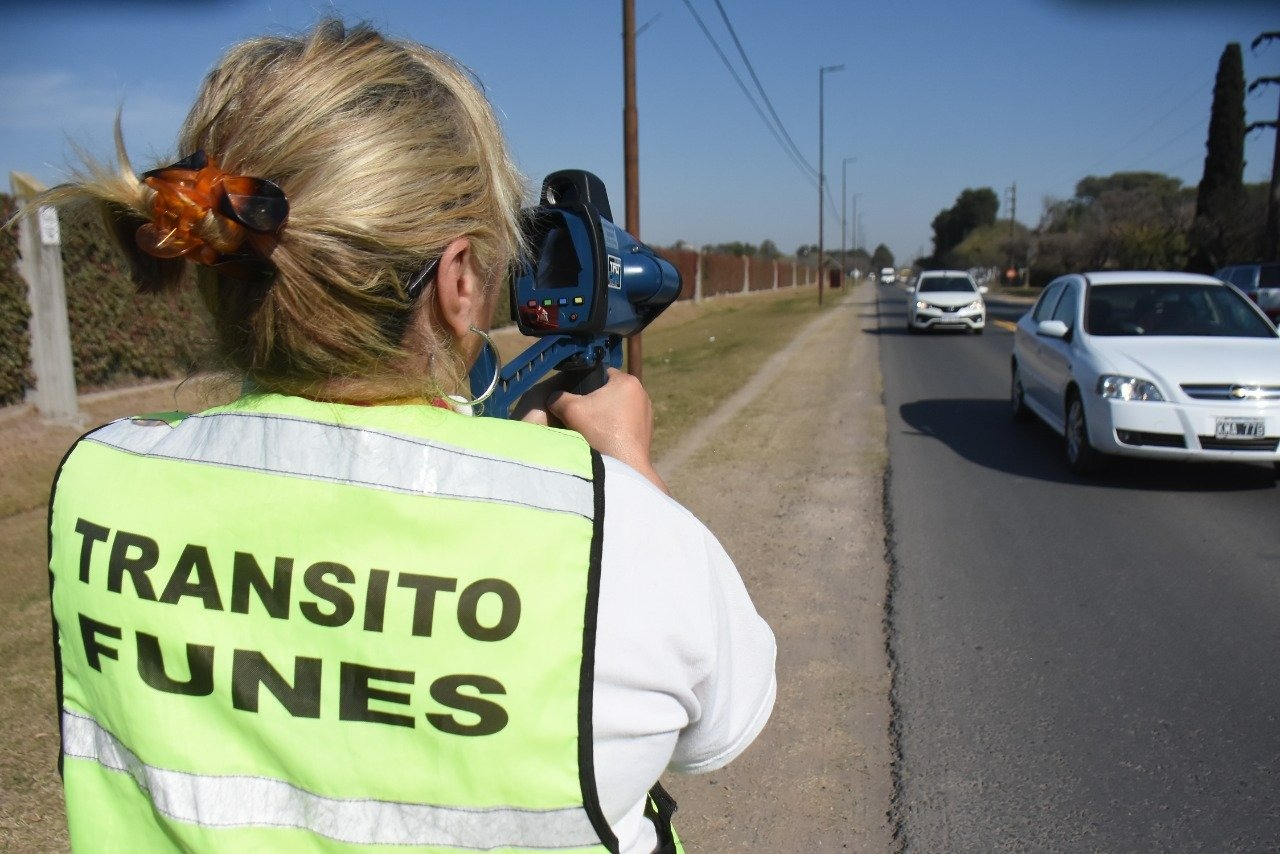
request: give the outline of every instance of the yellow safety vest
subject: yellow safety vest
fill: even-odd
[[[120,420],[86,435],[64,459],[51,501],[50,566],[60,674],[64,784],[72,845],[97,850],[208,850],[586,851],[618,848],[597,797],[592,764],[592,677],[603,515],[601,459],[575,434],[422,406],[354,407],[260,394],[196,415]]]

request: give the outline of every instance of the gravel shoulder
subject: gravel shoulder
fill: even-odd
[[[665,782],[680,804],[676,825],[691,851],[888,851],[894,847],[888,813],[891,798],[890,681],[883,622],[887,575],[883,518],[883,478],[887,458],[873,287],[865,284],[838,295],[790,346],[778,352],[750,382],[684,437],[657,465],[678,499],[709,525],[738,564],[755,603],[778,637],[778,699],[771,720],[757,742],[728,767],[702,776],[673,776]]]

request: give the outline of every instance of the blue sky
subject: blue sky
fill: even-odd
[[[1246,79],[1280,75],[1280,40],[1249,49],[1257,34],[1280,29],[1280,3],[1256,0],[720,0],[755,73],[805,166],[798,163],[760,117],[695,21],[693,6],[767,116],[714,0],[637,0],[641,238],[654,245],[773,241],[785,252],[817,241],[818,90],[820,66],[845,65],[825,76],[826,246],[839,248],[843,218],[848,243],[868,246],[884,243],[903,261],[931,251],[931,220],[966,188],[991,187],[1001,199],[1002,219],[1016,183],[1018,221],[1034,226],[1047,198],[1069,198],[1079,178],[1139,169],[1166,173],[1194,186],[1201,176],[1215,68],[1227,42],[1242,44]],[[317,0],[46,0],[31,4],[0,0],[0,170],[29,172],[49,184],[64,178],[76,144],[101,157],[109,154],[113,115],[122,107],[126,141],[138,169],[173,161],[176,130],[204,74],[228,45],[251,35],[299,31],[325,13],[370,22],[392,35],[415,39],[451,53],[474,70],[487,89],[532,188],[551,170],[584,167],[605,180],[618,221],[624,217],[620,0],[350,0],[328,3]],[[1275,132],[1262,129],[1247,136],[1245,181],[1269,181]],[[1247,121],[1276,119],[1280,87],[1267,85],[1246,98]]]

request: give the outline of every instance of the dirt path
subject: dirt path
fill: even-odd
[[[677,826],[691,851],[887,851],[893,848],[887,814],[891,797],[888,684],[882,604],[887,577],[882,505],[885,440],[873,287],[865,285],[835,298],[793,343],[775,355],[755,377],[657,463],[677,497],[713,529],[740,567],[755,602],[777,634],[779,695],[772,719],[759,740],[729,768],[701,776],[674,776],[666,782],[680,804]]]

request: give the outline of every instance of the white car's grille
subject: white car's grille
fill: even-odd
[[[1280,400],[1280,386],[1272,385],[1226,384],[1185,384],[1180,387],[1190,398],[1202,400],[1237,401],[1243,402]]]
[[[1199,436],[1200,446],[1205,450],[1258,451],[1274,454],[1280,441],[1275,438],[1235,439],[1220,439],[1210,436]]]

